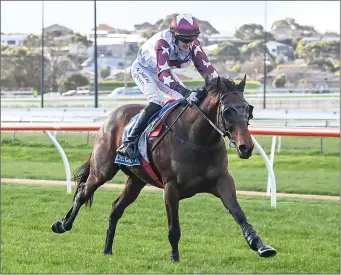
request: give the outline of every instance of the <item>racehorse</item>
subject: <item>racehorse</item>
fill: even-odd
[[[205,77],[205,83],[200,90],[205,96],[198,108],[187,108],[180,104],[165,120],[164,125],[168,132],[154,150],[149,152],[149,156],[158,177],[163,184],[165,204],[168,220],[168,237],[171,247],[171,260],[175,262],[179,261],[179,254],[178,245],[181,235],[178,213],[180,200],[191,197],[198,193],[210,193],[220,199],[225,207],[232,215],[240,227],[249,247],[263,257],[271,257],[276,255],[276,250],[270,246],[264,244],[252,225],[248,221],[237,200],[234,180],[227,170],[228,164],[227,151],[222,133],[229,137],[231,143],[235,147],[240,158],[247,159],[252,155],[253,147],[252,139],[248,129],[249,121],[252,117],[252,106],[248,104],[243,95],[246,79],[246,75],[237,86],[232,79]],[[112,254],[112,248],[117,224],[126,208],[135,201],[143,187],[148,183],[159,187],[154,180],[142,166],[127,166],[114,163],[117,148],[121,145],[124,128],[136,114],[140,112],[144,106],[135,104],[128,104],[118,108],[110,114],[96,135],[93,150],[88,160],[75,172],[77,183],[73,206],[62,220],[54,222],[51,229],[58,234],[71,230],[74,221],[81,206],[85,203],[92,203],[94,192],[102,185],[113,178],[120,169],[127,175],[127,181],[121,195],[113,202],[105,242],[104,254]],[[152,148],[161,138],[154,137],[148,140],[148,147]]]

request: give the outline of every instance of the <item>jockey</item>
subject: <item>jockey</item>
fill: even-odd
[[[178,68],[184,68],[194,64],[199,73],[204,77],[209,74],[214,77],[218,76],[217,72],[208,59],[202,48],[200,43],[197,39],[200,32],[197,19],[188,14],[180,14],[172,20],[169,29],[157,33],[145,42],[139,49],[136,60],[133,63],[131,69],[132,77],[139,88],[146,97],[149,103],[144,109],[140,115],[128,137],[128,141],[124,143],[117,149],[117,153],[127,156],[134,160],[136,157],[136,145],[139,137],[147,126],[149,119],[162,108],[164,103],[163,92],[175,99],[185,98],[190,105],[199,104],[200,99],[198,93],[192,90],[186,88],[174,72],[173,69]]]

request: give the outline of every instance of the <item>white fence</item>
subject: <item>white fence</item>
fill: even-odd
[[[261,155],[268,171],[267,193],[271,198],[271,207],[276,207],[276,184],[275,175],[273,167],[274,159],[274,154],[276,143],[276,136],[309,136],[332,137],[340,138],[340,128],[290,128],[286,127],[282,128],[272,127],[251,127],[250,130],[251,134],[273,135],[273,142],[271,147],[270,160],[261,146],[254,137],[255,136],[251,135],[255,148]],[[83,125],[78,124],[68,125],[57,125],[42,123],[37,124],[31,123],[1,123],[1,131],[44,131],[48,136],[51,141],[56,147],[60,154],[64,163],[66,171],[67,191],[69,194],[71,191],[71,175],[70,166],[65,152],[56,139],[50,132],[51,130],[58,131],[97,131],[100,126],[83,124]]]
[[[1,122],[39,122],[80,123],[103,122],[106,117],[115,109],[111,108],[30,108],[1,108]],[[250,125],[268,126],[317,127],[339,127],[340,121],[340,109],[333,110],[289,109],[254,109],[254,119],[250,121]]]
[[[267,94],[266,99],[266,107],[270,109],[274,109],[278,108],[282,109],[286,108],[295,109],[334,109],[339,108],[340,102],[340,94],[277,94]],[[54,96],[44,96],[44,107],[94,107],[94,95],[90,96],[77,96],[65,97],[52,95]],[[102,108],[112,108],[129,103],[135,103],[146,104],[146,100],[144,96],[141,96],[112,98],[105,95],[99,95],[98,100],[98,105]],[[41,101],[40,97],[35,98],[1,98],[1,108],[24,107],[28,108],[31,107],[40,107]],[[245,96],[249,103],[255,106],[255,108],[263,108],[263,94],[246,94]]]
[[[270,157],[270,159],[252,135],[256,148],[262,156],[268,170],[268,174],[267,191],[270,196],[271,193],[271,206],[276,208],[276,186],[275,175],[273,169],[274,156],[276,144],[276,136],[279,137],[278,149],[281,147],[281,135],[297,135],[299,128],[295,131],[289,127],[306,127],[302,131],[308,131],[307,127],[316,127],[331,131],[331,129],[339,131],[340,117],[340,109],[330,110],[306,110],[300,109],[296,110],[290,109],[254,109],[254,119],[250,121],[251,127],[251,131],[255,134],[265,134],[273,136]],[[19,126],[27,126],[24,131],[36,131],[36,125],[54,125],[58,126],[56,130],[51,129],[56,134],[58,130],[61,131],[68,125],[76,125],[74,131],[80,130],[90,132],[98,129],[107,116],[115,109],[112,108],[14,108],[1,108],[1,125],[2,131],[10,124],[17,124],[11,131],[22,131]],[[70,182],[70,170],[66,155],[54,136],[47,130],[39,129],[46,133],[51,141],[56,147],[60,153],[64,162],[67,175],[67,182]],[[256,128],[255,127],[274,126],[282,128],[267,127],[268,129]],[[282,132],[270,132],[271,129],[281,129]],[[96,125],[95,127],[88,127],[89,124]],[[284,129],[292,132],[287,134]],[[327,135],[319,134],[321,138]],[[71,191],[69,186],[67,191]],[[307,137],[310,134],[305,133]]]

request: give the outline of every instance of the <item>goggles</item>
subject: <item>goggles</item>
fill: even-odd
[[[176,36],[176,40],[177,39],[183,43],[187,44],[191,43],[196,39],[197,39],[198,36],[197,35],[191,36],[182,36],[178,35],[180,36]]]

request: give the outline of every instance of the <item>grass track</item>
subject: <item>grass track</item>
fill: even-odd
[[[101,255],[104,243],[111,203],[120,194],[119,190],[99,189],[95,195],[93,209],[82,208],[71,232],[61,235],[56,235],[50,231],[51,223],[65,215],[72,203],[72,196],[66,195],[64,187],[46,186],[28,186],[12,184],[3,184],[1,195],[2,219],[2,273],[144,273],[297,273],[340,273],[340,251],[339,201],[298,200],[292,199],[278,199],[278,208],[274,210],[269,208],[268,199],[264,198],[240,197],[239,201],[250,222],[266,243],[273,245],[278,251],[278,255],[271,259],[262,259],[249,249],[241,234],[240,229],[230,215],[226,215],[226,211],[219,200],[210,195],[200,195],[180,202],[180,218],[182,233],[180,244],[181,263],[172,265],[169,260],[170,248],[167,237],[166,216],[161,192],[143,191],[137,201],[127,209],[118,225],[113,257],[105,257]]]

